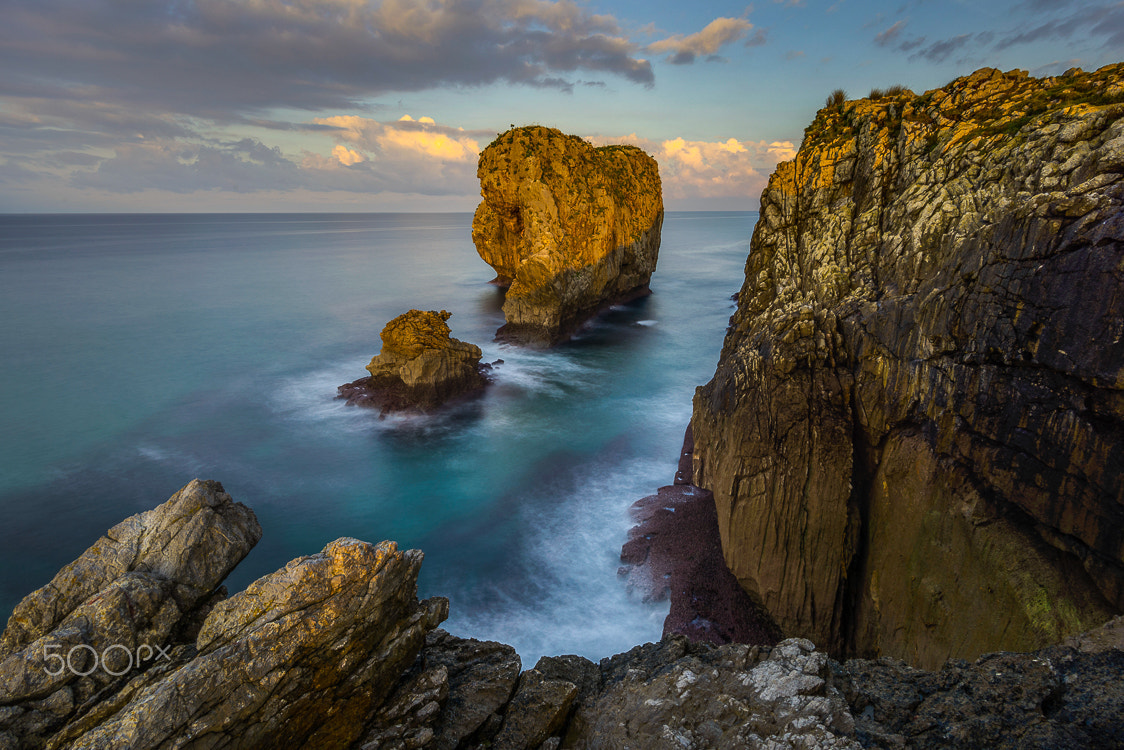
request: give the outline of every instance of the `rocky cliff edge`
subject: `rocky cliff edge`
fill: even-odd
[[[795,160],[779,164],[763,194],[739,299],[714,378],[696,393],[693,416],[695,483],[714,491],[726,562],[745,588],[765,605],[786,634],[806,636],[834,652],[895,656],[926,667],[999,649],[1029,650],[1098,624],[1124,609],[1124,66],[1115,64],[1091,74],[1075,70],[1051,79],[985,69],[919,96],[897,87],[857,101],[830,100],[808,129]]]

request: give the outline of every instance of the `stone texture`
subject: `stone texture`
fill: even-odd
[[[786,640],[770,651],[738,644],[712,648],[689,645],[685,639],[667,639],[656,648],[637,648],[606,670],[606,687],[596,701],[580,708],[564,744],[576,748],[630,747],[658,749],[663,748],[835,748],[851,750],[861,747],[853,740],[854,722],[840,692],[830,684],[831,676],[827,657],[802,640]]]
[[[25,747],[38,747],[65,722],[73,718],[91,700],[106,700],[140,672],[165,659],[162,654],[189,625],[224,578],[260,538],[261,529],[251,509],[233,501],[218,482],[194,480],[157,508],[131,517],[113,527],[77,559],[62,569],[49,584],[27,596],[17,605],[0,640],[0,708],[0,732],[7,731]]]
[[[763,602],[786,634],[806,636],[834,653],[896,656],[927,667],[1000,649],[1031,650],[1097,625],[1124,609],[1124,143],[1123,67],[1046,79],[986,69],[918,97],[910,92],[830,105],[819,112],[794,160],[779,164],[764,193],[739,300],[713,380],[697,392],[694,405],[694,482],[714,492],[725,560],[744,588]]]
[[[485,374],[490,368],[480,363],[482,353],[478,346],[452,338],[446,321],[452,316],[449,312],[411,310],[388,322],[381,333],[382,349],[367,366],[370,376],[338,387],[339,398],[346,398],[348,404],[375,407],[384,412],[410,410],[427,411],[452,399],[483,389],[488,381]]]
[[[503,724],[492,745],[495,750],[523,750],[527,748],[537,748],[553,735],[561,730],[569,716],[569,711],[578,693],[578,686],[568,681],[548,678],[536,669],[529,669],[521,674],[514,694],[505,711]]]
[[[279,745],[345,748],[356,742],[375,709],[388,697],[404,670],[414,662],[428,632],[447,616],[447,600],[435,598],[418,604],[415,581],[422,557],[419,551],[399,551],[393,541],[374,545],[347,538],[331,542],[321,553],[297,559],[216,606],[202,626],[192,655],[178,668],[138,691],[127,704],[93,725],[79,721],[70,748],[106,748],[204,747],[271,748]]]
[[[424,658],[426,669],[444,667],[448,672],[449,691],[448,698],[434,725],[435,738],[431,746],[437,750],[449,750],[469,744],[490,741],[499,730],[502,722],[501,714],[514,692],[522,663],[512,647],[503,644],[456,637],[437,629],[427,640]]]
[[[1065,647],[1051,647],[1031,654],[999,653],[984,656],[972,663],[954,660],[935,672],[918,671],[899,661],[885,657],[876,661],[850,660],[838,671],[839,682],[856,720],[856,736],[865,748],[1047,748],[1070,749],[1124,747],[1124,686],[1118,678],[1124,668],[1124,651],[1113,649],[1096,653],[1081,653]]]
[[[472,234],[478,253],[497,273],[496,283],[508,287],[503,308],[507,324],[498,332],[498,338],[536,345],[549,345],[569,337],[580,323],[605,305],[646,294],[657,261],[663,215],[661,186],[656,161],[635,146],[609,146],[596,148],[581,139],[548,127],[519,127],[502,134],[481,153],[478,172],[483,200],[475,214]]]

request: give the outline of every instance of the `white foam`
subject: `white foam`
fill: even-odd
[[[627,511],[631,499],[650,494],[668,471],[666,463],[638,458],[615,468],[608,476],[593,476],[548,502],[545,514],[520,520],[520,527],[528,530],[524,550],[526,564],[533,570],[537,590],[525,600],[501,591],[491,590],[489,599],[500,603],[486,612],[467,613],[453,601],[452,614],[445,627],[454,633],[508,643],[518,651],[525,667],[531,667],[541,655],[578,654],[595,660],[624,651],[641,642],[660,640],[669,602],[644,602],[640,596],[632,595],[618,576],[620,550],[633,523]]]

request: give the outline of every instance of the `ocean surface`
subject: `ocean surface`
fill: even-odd
[[[672,480],[694,389],[711,378],[742,275],[756,213],[669,213],[650,297],[612,309],[559,349],[535,352],[492,342],[503,321],[500,292],[487,283],[494,275],[471,244],[471,214],[64,215],[0,217],[0,618],[121,519],[159,504],[194,477],[220,480],[233,498],[255,509],[264,538],[226,581],[231,592],[340,536],[425,550],[419,594],[448,596],[452,612],[444,627],[455,634],[511,643],[529,668],[543,654],[577,653],[596,660],[659,637],[668,603],[646,603],[627,590],[617,572],[632,503]],[[335,400],[336,386],[363,376],[385,322],[411,308],[449,310],[453,336],[481,345],[486,361],[504,360],[486,396],[436,416],[386,419]]]

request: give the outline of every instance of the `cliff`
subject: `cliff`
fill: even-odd
[[[526,671],[511,646],[457,637],[435,627],[448,615],[447,599],[416,599],[422,552],[343,538],[258,580],[229,598],[219,582],[261,536],[253,511],[231,499],[218,482],[194,480],[156,509],[126,519],[17,607],[0,641],[0,748],[250,748],[303,747],[379,750],[482,748],[505,750],[624,747],[663,748],[759,747],[796,748],[1048,746],[1062,748],[1109,747],[1124,744],[1124,618],[1074,641],[1033,654],[992,654],[974,663],[951,663],[936,674],[893,661],[835,663],[805,639],[788,639],[773,647],[730,644],[717,647],[673,636],[594,663],[579,656],[544,657]]]
[[[579,138],[548,128],[530,125],[503,133],[481,153],[477,172],[483,199],[474,216],[472,235],[479,255],[497,272],[496,283],[508,288],[503,306],[506,322],[497,337],[537,345],[550,345],[568,337],[585,320],[605,305],[645,295],[657,261],[663,215],[662,193],[656,161],[635,146],[609,146],[596,148]]]
[[[338,397],[347,399],[347,404],[380,408],[382,412],[410,410],[426,411],[458,397],[483,389],[488,382],[485,373],[490,367],[480,363],[482,352],[477,346],[451,337],[451,331],[446,322],[451,316],[449,312],[410,310],[387,323],[381,333],[382,348],[366,368],[371,375],[338,387]]]
[[[714,492],[726,562],[746,590],[763,603],[786,634],[806,636],[834,652],[896,656],[926,667],[999,649],[1030,650],[1099,624],[1124,607],[1124,64],[1043,79],[985,69],[919,96],[897,88],[859,101],[830,101],[808,129],[795,160],[779,164],[764,193],[739,298],[713,379],[696,392],[693,415],[695,483]]]

